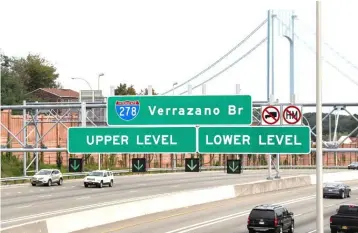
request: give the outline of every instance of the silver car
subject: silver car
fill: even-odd
[[[62,185],[63,183],[63,176],[61,172],[57,169],[42,169],[36,173],[31,179],[31,182],[32,186],[41,185],[53,186],[52,185],[53,183],[57,183],[58,185]]]

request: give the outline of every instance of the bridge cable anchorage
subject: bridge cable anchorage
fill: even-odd
[[[326,59],[322,56],[322,60],[327,64],[333,68],[339,73],[343,76],[348,79],[353,83],[358,86],[358,82],[356,81],[350,76],[342,71],[335,65]],[[295,33],[294,32],[294,37],[296,38],[304,44],[311,52],[315,54],[315,50],[311,45],[310,47],[309,43],[304,40],[299,36]],[[358,70],[358,67],[346,59],[337,52],[330,46],[326,43],[325,44],[340,57],[348,63]],[[288,28],[288,27],[280,18],[276,17],[278,21],[280,21],[282,25],[286,28]],[[314,34],[315,36],[315,33]]]
[[[243,44],[250,38],[262,27],[266,24],[267,20],[266,18],[261,24],[257,27],[247,36],[239,43],[225,54],[217,60],[212,64],[194,76],[183,83],[178,85],[163,93],[160,95],[164,95],[169,93],[179,88],[193,80],[197,78],[204,73],[213,67],[220,62],[229,55],[233,52]]]
[[[257,44],[242,56],[238,59],[225,68],[208,79],[207,79],[199,84],[193,87],[192,90],[193,90],[199,87],[215,78],[220,75],[226,71],[231,68],[239,62],[245,58],[253,52],[264,43],[266,42],[267,38],[267,37],[263,39]],[[186,93],[188,92],[187,90],[181,93],[179,94],[181,95]]]
[[[339,52],[336,50],[329,44],[325,42],[322,43],[337,56],[343,60],[353,68],[357,70],[358,70],[358,66],[356,65],[343,55]],[[313,29],[305,23],[301,21],[299,21],[304,27],[307,32],[315,37],[316,33],[311,31],[315,31],[310,29]]]

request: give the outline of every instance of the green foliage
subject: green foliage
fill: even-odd
[[[13,57],[11,58],[5,55],[0,54],[0,61],[2,65],[1,86],[1,104],[4,105],[20,104],[25,98],[26,94],[35,90],[39,88],[58,88],[62,85],[55,81],[58,79],[59,75],[56,68],[45,59],[38,55],[34,55],[30,54],[25,58],[17,58]]]
[[[115,90],[115,95],[148,95],[148,89],[146,88],[138,93],[136,91],[133,85],[128,86],[128,85],[124,83],[120,83],[120,84]],[[152,90],[152,95],[156,95],[159,94],[155,92],[154,87]]]

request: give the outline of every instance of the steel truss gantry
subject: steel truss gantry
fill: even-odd
[[[63,103],[27,103],[24,100],[23,105],[1,106],[1,110],[22,110],[23,126],[19,132],[13,132],[7,128],[4,122],[0,122],[1,127],[6,130],[9,136],[6,144],[1,145],[1,152],[23,152],[23,173],[25,177],[29,168],[34,162],[36,165],[36,171],[38,171],[39,157],[39,152],[66,152],[68,148],[48,148],[43,140],[46,135],[59,124],[68,129],[67,122],[79,126],[93,125],[91,126],[106,125],[106,119],[102,117],[97,117],[94,113],[94,109],[98,108],[106,110],[106,102],[86,103],[75,102]],[[351,131],[343,141],[338,141],[337,132],[339,125],[341,113],[344,112],[351,116],[354,120],[358,122],[358,118],[347,109],[353,107],[358,107],[358,103],[324,103],[322,107],[328,107],[332,110],[323,119],[323,121],[329,118],[329,129],[331,129],[331,123],[332,115],[334,118],[334,130],[329,130],[329,140],[323,142],[324,152],[358,152],[358,148],[339,148],[350,136],[358,135],[358,127]],[[280,159],[279,155],[270,156],[268,161],[269,173],[268,179],[279,178],[280,176],[279,170]],[[253,102],[253,121],[260,125],[260,107],[269,104],[266,102]],[[54,124],[41,135],[39,128],[39,123],[49,123]],[[29,145],[27,140],[29,135],[35,131],[35,143]],[[305,124],[310,126],[312,135],[315,136],[315,126],[310,125],[307,119],[303,118]],[[316,107],[315,103],[298,103],[294,105],[300,105],[304,107]],[[28,151],[34,153],[34,158],[27,165],[27,155]],[[16,141],[20,146],[19,148],[11,148],[12,141]],[[271,171],[272,167],[276,172],[275,177],[272,177]],[[43,114],[42,120],[39,120],[39,114]],[[30,125],[34,126],[32,130],[28,130]],[[77,118],[69,117],[77,114]],[[23,135],[23,140],[19,139],[21,134]],[[282,103],[282,105],[289,105],[289,103]],[[314,147],[311,151],[315,151]]]

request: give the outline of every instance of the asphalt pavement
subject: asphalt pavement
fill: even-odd
[[[312,233],[316,231],[316,208],[315,185],[311,186],[283,191],[273,192],[250,196],[241,197],[223,201],[200,205],[182,209],[144,216],[106,225],[80,231],[76,231],[76,233],[114,233],[118,232],[125,233],[151,232],[162,233],[184,233],[188,232],[203,233],[216,233],[220,232],[231,233],[247,233],[247,220],[249,212],[255,205],[264,204],[281,204],[294,213],[295,223],[295,232],[302,233]],[[358,181],[344,182],[350,185],[353,191],[351,197],[344,199],[334,198],[324,199],[324,215],[325,233],[330,233],[329,222],[329,217],[334,214],[339,205],[345,203],[358,203]]]
[[[267,175],[267,170],[251,170],[246,171],[242,174],[227,174],[223,171],[219,172],[179,173],[173,173],[150,175],[143,175],[115,177],[114,187],[94,188],[84,188],[82,180],[65,180],[61,187],[56,184],[51,187],[47,187],[39,186],[33,187],[29,184],[4,186],[1,187],[1,227],[7,227],[59,215],[101,207],[130,201],[149,196],[166,193],[204,188],[223,185],[235,184],[266,179]],[[316,172],[313,170],[282,170],[281,177],[302,174],[311,174]],[[336,171],[334,170],[327,170],[330,172]]]

